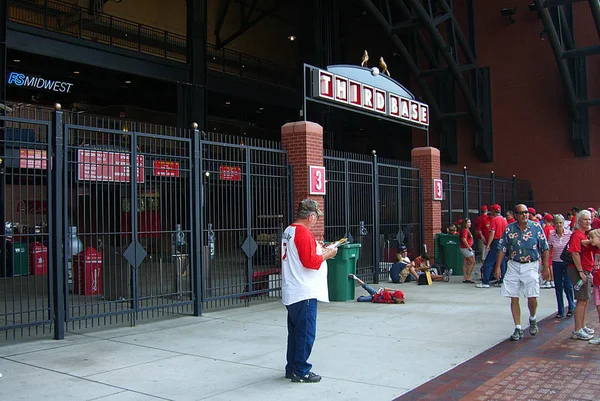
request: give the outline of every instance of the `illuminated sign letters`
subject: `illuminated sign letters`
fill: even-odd
[[[19,87],[23,87],[39,89],[62,93],[69,93],[73,85],[73,83],[52,80],[16,72],[10,72],[7,80],[7,84]]]

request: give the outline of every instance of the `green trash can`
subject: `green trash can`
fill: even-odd
[[[29,259],[28,250],[28,246],[27,242],[7,242],[8,263],[7,270],[7,277],[29,275],[29,268],[28,263]]]
[[[360,244],[355,243],[338,246],[338,254],[334,258],[327,260],[328,270],[328,278],[327,276],[329,296],[330,301],[344,301],[353,300],[355,296],[355,292],[356,284],[354,280],[348,278],[348,273],[356,274],[356,266],[360,252]]]
[[[460,251],[459,244],[460,239],[458,235],[438,233],[436,239],[438,246],[438,250],[441,250],[442,262],[443,263],[453,270],[453,275],[463,275],[462,267],[463,265],[463,257]],[[436,255],[436,262],[438,259]]]

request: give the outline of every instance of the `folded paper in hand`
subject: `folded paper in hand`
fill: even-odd
[[[342,238],[337,241],[333,243],[327,245],[326,248],[330,248],[330,249],[339,247],[339,246],[344,244],[348,242],[348,239],[346,238]]]

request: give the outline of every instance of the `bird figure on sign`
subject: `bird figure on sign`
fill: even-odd
[[[364,50],[363,57],[362,55],[361,67],[367,67],[367,63],[369,59],[369,56],[367,50]]]
[[[379,67],[382,73],[386,74],[389,76],[391,76],[386,63],[383,57],[380,57],[379,63]]]

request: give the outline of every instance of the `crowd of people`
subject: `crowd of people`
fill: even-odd
[[[586,340],[593,344],[600,344],[600,337],[593,338],[594,330],[585,326],[587,305],[592,295],[600,318],[600,221],[597,210],[591,207],[584,210],[574,207],[567,215],[546,213],[538,214],[534,208],[519,204],[514,213],[509,211],[504,218],[499,204],[482,207],[473,227],[469,218],[457,222],[461,231],[450,230],[454,225],[448,227],[448,233],[454,233],[460,237],[460,250],[463,256],[463,283],[474,283],[471,277],[475,263],[475,239],[479,246],[482,261],[481,282],[476,284],[476,288],[489,288],[491,284],[502,287],[501,294],[511,298],[511,309],[516,328],[510,339],[517,341],[523,337],[523,331],[520,324],[519,296],[521,292],[528,298],[530,334],[536,335],[538,331],[535,313],[540,288],[554,288],[557,302],[556,318],[575,316],[572,338]],[[565,247],[572,258],[565,261],[563,255]],[[565,309],[565,296],[568,304]]]
[[[475,283],[470,278],[475,265],[475,239],[480,247],[483,261],[481,283],[476,284],[476,288],[489,288],[492,277],[501,288],[501,295],[510,298],[510,308],[515,328],[510,340],[517,341],[523,338],[524,330],[521,325],[520,296],[525,295],[529,312],[529,334],[535,336],[539,332],[536,313],[540,288],[555,288],[557,307],[556,318],[563,318],[565,314],[564,294],[567,300],[566,317],[574,316],[573,339],[588,340],[590,344],[600,345],[600,336],[594,338],[594,330],[585,326],[587,307],[592,296],[600,320],[600,218],[593,208],[582,210],[574,208],[566,218],[559,214],[538,215],[534,209],[523,204],[516,205],[514,214],[508,211],[503,218],[501,208],[497,204],[482,208],[473,228],[469,218],[459,221],[452,231],[459,236],[460,249],[463,256],[463,283]],[[337,255],[337,248],[326,247],[314,237],[311,230],[323,214],[315,200],[305,199],[299,203],[294,223],[286,228],[282,236],[282,302],[287,308],[287,325],[288,329],[285,377],[296,383],[313,383],[321,381],[321,376],[311,371],[312,365],[308,362],[316,336],[317,302],[329,302],[327,284],[327,260]],[[448,269],[439,274],[432,271],[429,255],[425,252],[412,261],[407,257],[407,248],[402,245],[390,272],[390,279],[396,283],[405,282],[409,276],[419,282],[425,274],[433,280],[448,281],[453,270]],[[358,301],[367,302],[404,303],[404,293],[396,289],[383,287],[377,290],[369,286],[353,274],[349,274],[348,278],[360,284],[370,294],[359,297]]]

